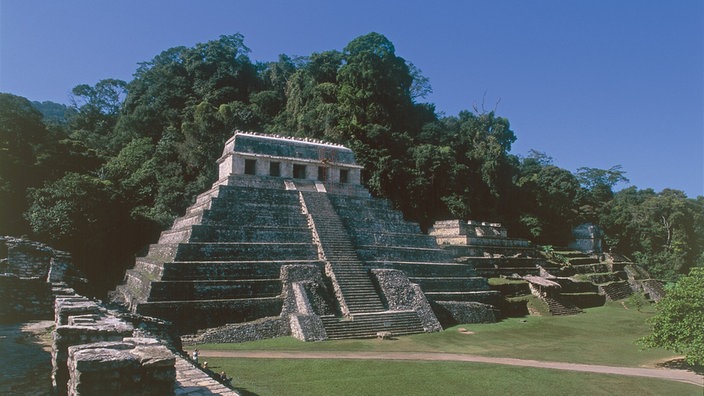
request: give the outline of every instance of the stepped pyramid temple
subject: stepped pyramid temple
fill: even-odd
[[[452,252],[439,248],[434,237],[421,233],[418,224],[407,222],[386,200],[373,198],[360,183],[360,168],[349,148],[329,143],[253,133],[237,132],[225,144],[223,154],[218,160],[219,178],[209,190],[199,195],[192,206],[165,231],[144,257],[137,258],[134,268],[127,271],[124,283],[111,293],[111,298],[137,313],[172,321],[183,334],[211,328],[228,328],[246,339],[291,335],[304,340],[314,340],[408,334],[441,330],[441,325],[494,320],[494,305],[501,299],[499,292],[490,290],[486,279],[477,275],[473,266],[455,261]]]

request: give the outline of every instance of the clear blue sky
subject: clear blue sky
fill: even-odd
[[[398,55],[415,64],[430,80],[434,92],[425,99],[447,115],[455,115],[461,110],[483,105],[509,119],[518,139],[511,151],[525,156],[531,148],[548,154],[558,166],[574,171],[580,167],[607,168],[621,164],[632,184],[640,188],[684,190],[692,198],[704,193],[704,0],[648,1],[634,0],[452,1],[234,1],[0,0],[0,90],[35,100],[68,103],[70,90],[76,85],[113,77],[129,81],[139,62],[148,61],[166,48],[208,41],[225,34],[243,33],[253,61],[274,61],[279,54],[304,55],[334,49],[340,50],[355,37],[374,31],[384,34],[394,43]]]

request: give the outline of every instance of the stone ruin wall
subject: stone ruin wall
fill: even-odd
[[[66,288],[80,288],[86,284],[86,279],[72,266],[70,253],[54,249],[42,243],[6,236],[1,236],[0,241],[0,302],[0,322],[16,322],[21,320],[44,319],[49,319],[53,317],[53,296]]]
[[[40,243],[11,237],[0,237],[0,302],[0,320],[15,323],[26,320],[54,319],[51,358],[52,369],[51,378],[52,395],[105,394],[156,395],[175,394],[178,389],[176,361],[181,361],[180,366],[191,364],[179,356],[180,340],[169,323],[158,319],[112,310],[100,302],[77,294],[71,286],[83,286],[87,281],[72,266],[70,254],[56,250]],[[222,394],[237,394],[229,388],[212,379],[202,371],[198,382],[211,384],[210,389]]]
[[[60,395],[97,394],[106,392],[112,394],[156,395],[173,394],[176,378],[174,349],[178,347],[176,339],[168,334],[168,323],[136,315],[124,315],[108,309],[98,302],[79,295],[57,297],[55,304],[55,328],[53,332],[52,355],[52,388],[54,393]]]

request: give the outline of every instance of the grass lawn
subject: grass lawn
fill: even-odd
[[[656,363],[675,358],[676,354],[660,349],[641,350],[634,341],[650,331],[644,320],[654,314],[649,306],[642,312],[624,309],[620,303],[610,303],[602,307],[587,309],[585,313],[564,317],[545,316],[539,317],[512,318],[493,324],[470,324],[453,327],[439,333],[406,336],[390,341],[379,341],[374,339],[329,341],[308,343],[287,337],[237,344],[213,344],[199,345],[200,349],[266,350],[289,351],[391,351],[414,352],[447,352],[502,357],[635,367],[654,367]],[[463,327],[474,334],[467,334],[457,330]]]
[[[702,396],[702,387],[670,381],[646,378],[571,372],[545,369],[459,362],[429,362],[350,360],[321,359],[317,360],[208,358],[209,366],[216,371],[224,371],[233,378],[233,383],[238,392],[244,395],[455,395],[637,395],[685,395]]]
[[[322,359],[316,360],[228,358],[208,358],[209,366],[216,371],[224,370],[234,378],[233,384],[244,394],[273,395],[424,395],[432,394],[513,395],[702,395],[702,388],[672,381],[635,377],[582,373],[544,369],[461,362],[346,360]],[[408,336],[389,341],[367,340],[347,340],[306,343],[289,337],[238,344],[221,344],[199,345],[199,349],[297,351],[359,351],[450,352],[502,357],[635,367],[654,367],[657,363],[677,357],[668,351],[656,349],[641,351],[634,341],[650,330],[644,322],[653,312],[624,309],[620,303],[610,303],[603,307],[588,309],[583,314],[567,317],[537,317],[515,318],[492,324],[471,324],[454,327],[439,333]],[[463,328],[474,334],[460,333],[459,328]]]

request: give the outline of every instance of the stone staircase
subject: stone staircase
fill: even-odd
[[[549,312],[553,315],[572,315],[583,312],[580,308],[576,306],[565,301],[560,300],[555,297],[542,297],[543,301],[545,301],[548,307]]]
[[[606,299],[610,301],[614,301],[626,298],[632,295],[633,291],[631,287],[627,281],[615,281],[607,284],[599,285],[599,293],[605,295]]]
[[[568,276],[574,279],[580,279],[588,282],[592,284],[597,288],[596,292],[604,299],[613,301],[626,298],[634,292],[627,281],[627,276],[621,265],[600,261],[597,257],[567,248],[561,248],[554,251],[568,263],[558,274],[562,276]],[[603,303],[597,298],[591,298],[594,304],[602,305]],[[585,301],[589,299],[583,292],[581,298]]]
[[[420,333],[425,331],[416,311],[387,311],[367,269],[360,260],[351,238],[326,193],[307,191],[302,191],[301,194],[306,210],[311,217],[320,246],[329,266],[329,274],[337,290],[338,300],[345,317],[341,318],[329,315],[320,316],[329,339],[357,338],[374,337],[379,332],[388,332],[394,335],[402,335]]]
[[[318,237],[326,259],[330,265],[335,281],[338,286],[342,301],[350,314],[385,311],[384,306],[372,282],[368,272],[360,261],[352,242],[340,219],[329,200],[327,194],[316,192],[302,192],[306,207],[313,220]]]
[[[355,314],[349,319],[342,319],[332,316],[321,316],[321,318],[329,339],[362,338],[376,337],[381,332],[388,332],[393,336],[407,335],[423,332],[423,327],[415,311],[387,311],[382,312]]]

